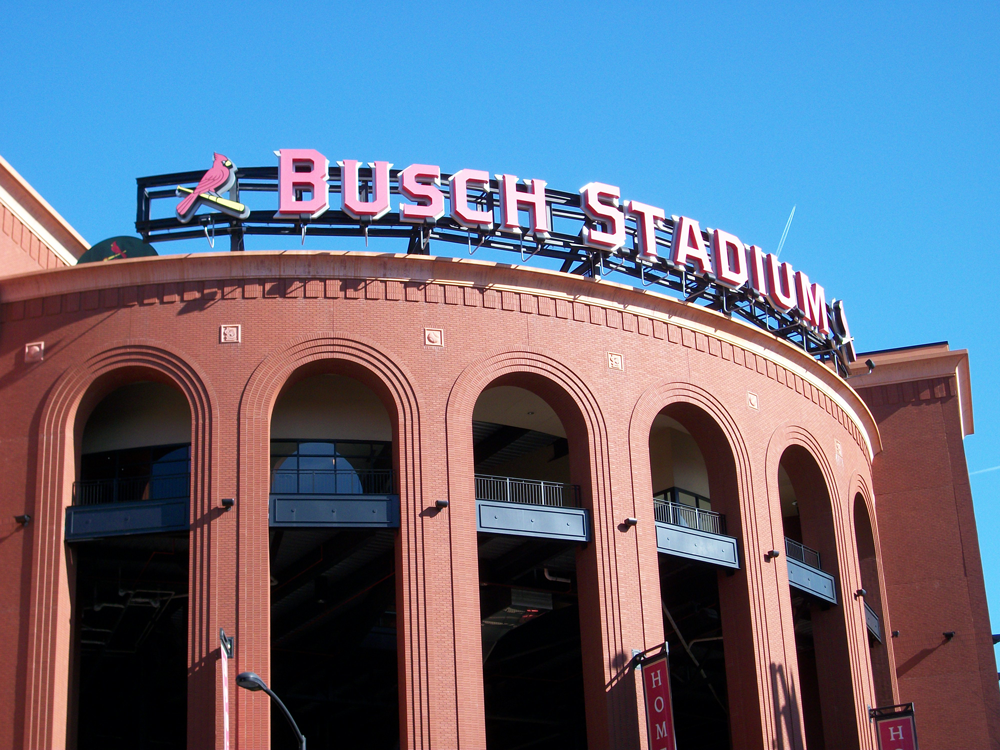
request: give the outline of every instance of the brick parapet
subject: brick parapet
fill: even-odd
[[[854,441],[871,459],[881,448],[877,427],[865,404],[842,379],[798,349],[762,331],[701,307],[688,305],[664,296],[606,282],[596,283],[563,274],[475,261],[411,256],[389,256],[366,253],[277,253],[280,269],[293,275],[284,277],[274,272],[270,253],[229,253],[120,261],[94,269],[79,267],[52,274],[28,274],[0,281],[0,323],[70,312],[114,309],[136,305],[219,302],[240,299],[356,299],[419,302],[491,309],[570,320],[669,342],[729,361],[798,393],[843,426]],[[230,271],[230,278],[218,278],[211,271]],[[154,281],[152,277],[169,278],[171,271],[178,272],[171,281]],[[453,279],[442,279],[446,271],[453,272]],[[544,292],[526,285],[537,282]]]

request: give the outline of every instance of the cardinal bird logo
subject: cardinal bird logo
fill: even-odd
[[[215,152],[212,166],[202,177],[194,189],[178,186],[176,190],[178,197],[184,196],[176,208],[176,212],[181,223],[187,223],[194,215],[199,205],[206,205],[237,218],[244,219],[249,216],[250,211],[244,204],[224,198],[220,194],[231,189],[236,181],[236,166],[224,155]]]

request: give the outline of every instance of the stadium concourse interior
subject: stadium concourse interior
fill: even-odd
[[[80,750],[182,748],[186,745],[188,533],[176,532],[97,537],[70,543],[69,559],[74,576],[72,690],[69,731],[71,743]],[[139,382],[116,388],[94,407],[82,431],[78,480],[74,484],[74,509],[119,503],[131,506],[152,500],[185,496],[189,490],[190,413],[182,394],[161,383]]]
[[[394,528],[276,527],[272,516],[270,538],[271,602],[271,686],[288,707],[311,746],[387,750],[399,747],[399,725]],[[393,468],[393,432],[388,412],[379,397],[363,383],[344,374],[304,371],[287,383],[277,398],[271,417],[271,496],[332,497],[387,496],[399,493]],[[297,748],[296,739],[281,712],[271,711],[272,749]]]
[[[664,639],[669,645],[672,700],[678,750],[727,750],[731,747],[728,716],[728,698],[718,577],[727,574],[709,563],[659,552],[660,598],[664,622]],[[653,421],[649,441],[653,500],[657,521],[688,524],[699,529],[698,518],[719,519],[720,531],[725,532],[724,518],[713,515],[706,461],[698,444],[684,424],[662,411]]]
[[[540,747],[587,748],[577,571],[577,542],[549,538],[483,532],[479,534],[479,569],[487,746],[492,750]],[[486,389],[475,404],[472,427],[477,497],[539,505],[580,507],[579,493],[572,483],[567,434],[559,417],[545,399],[522,387],[502,385]]]

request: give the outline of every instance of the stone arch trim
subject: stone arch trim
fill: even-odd
[[[561,389],[570,400],[586,431],[588,466],[590,477],[592,542],[597,552],[597,585],[601,622],[603,684],[608,692],[624,664],[615,663],[616,655],[629,653],[621,604],[623,571],[619,571],[620,546],[636,544],[616,529],[620,518],[632,514],[621,508],[615,509],[611,491],[612,481],[608,426],[598,400],[590,387],[577,373],[560,361],[538,350],[518,349],[491,352],[466,367],[456,380],[448,396],[446,408],[446,430],[449,495],[457,499],[468,497],[473,470],[470,460],[456,458],[464,453],[471,457],[471,451],[463,451],[458,447],[468,440],[467,448],[471,449],[471,422],[474,406],[481,393],[493,382],[506,375],[527,374],[539,376]],[[623,700],[604,697],[610,702],[588,713],[588,736],[595,745],[607,744],[613,736],[628,736],[635,731],[634,720]],[[453,538],[475,537],[474,506],[469,512],[455,513],[451,522],[463,526],[452,530]],[[585,659],[585,691],[589,701],[598,697],[591,691],[598,678],[594,662],[589,668]],[[482,675],[479,671],[477,685],[470,685],[482,702]]]
[[[65,705],[57,690],[68,682],[70,604],[65,580],[64,510],[68,501],[75,422],[82,399],[98,379],[119,369],[138,368],[164,375],[185,395],[191,414],[192,436],[192,519],[203,511],[209,500],[213,483],[210,457],[217,420],[217,403],[206,375],[188,356],[155,340],[127,340],[107,347],[60,376],[51,389],[41,411],[33,519],[35,529],[31,557],[32,572],[26,662],[28,668],[24,706],[23,748],[55,747],[65,740]],[[197,562],[192,558],[191,580],[195,580]],[[197,645],[193,641],[189,645],[189,657]],[[192,607],[189,623],[193,624],[195,614]]]
[[[258,480],[269,472],[270,417],[281,388],[298,369],[315,362],[337,361],[354,365],[366,371],[391,401],[398,452],[401,523],[397,562],[397,591],[404,590],[417,607],[396,603],[407,644],[398,657],[407,660],[407,670],[401,670],[401,708],[404,712],[401,729],[412,747],[427,747],[430,735],[430,720],[425,704],[430,688],[425,661],[428,633],[433,624],[422,620],[427,591],[424,555],[410,551],[423,549],[423,527],[414,521],[422,511],[421,400],[414,377],[399,363],[399,358],[358,337],[318,337],[304,336],[269,354],[253,371],[241,396],[239,408],[239,471],[238,475],[240,556],[255,554],[244,549],[247,544],[263,545],[263,565],[241,565],[240,587],[237,593],[237,631],[257,613],[269,611],[269,567],[267,563],[268,518],[266,496],[248,503],[247,493],[270,484]],[[237,732],[241,742],[256,742],[269,735],[267,704],[256,702],[258,710],[252,710],[246,696],[236,696]],[[254,637],[252,649],[237,655],[243,665],[250,656],[266,680],[270,669],[269,625],[266,638]],[[414,700],[413,711],[406,711],[402,695]],[[399,567],[400,555],[413,564]],[[250,641],[249,633],[242,639],[245,645]]]

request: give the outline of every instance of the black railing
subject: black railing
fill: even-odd
[[[476,474],[475,479],[476,500],[505,502],[558,507],[580,507],[580,487],[576,485],[537,480]]]
[[[696,529],[715,534],[726,534],[725,518],[722,514],[708,510],[704,510],[685,504],[654,498],[655,520],[660,522],[682,527]]]
[[[677,487],[671,487],[661,492],[654,495],[654,500],[674,503],[692,507],[702,510],[711,510],[711,501],[708,497]]]
[[[881,634],[880,619],[875,610],[865,602],[864,603],[866,622],[867,628],[876,639],[881,642],[882,638]]]
[[[317,470],[307,469],[277,469],[272,472],[271,494],[350,495],[388,495],[394,493],[393,470],[357,470],[350,468]]]
[[[821,561],[819,552],[800,543],[786,537],[786,553],[790,559],[795,560],[818,570],[822,570]]]
[[[190,474],[186,472],[179,474],[78,481],[73,484],[73,506],[82,506],[145,501],[180,499],[188,499],[190,491]]]

